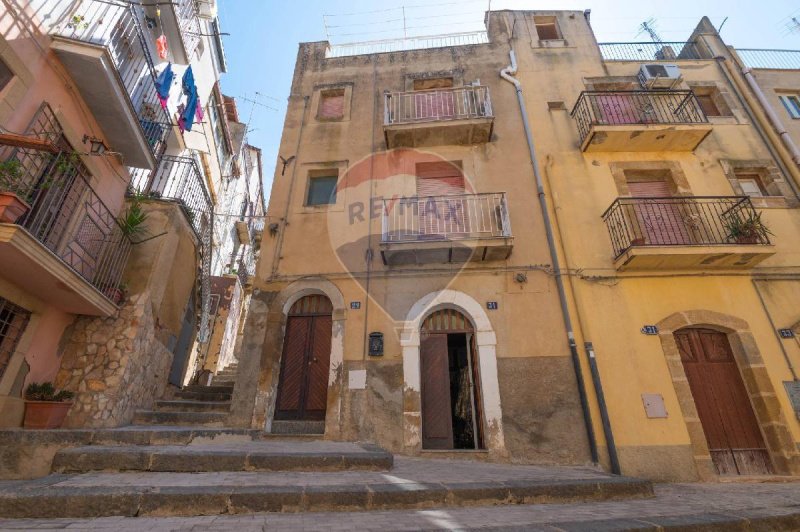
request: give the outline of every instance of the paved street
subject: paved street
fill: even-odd
[[[754,517],[766,515],[774,516],[800,514],[800,486],[796,483],[730,483],[722,484],[656,485],[656,499],[576,504],[528,505],[437,509],[399,511],[213,516],[182,518],[122,518],[34,520],[0,520],[0,530],[100,530],[133,531],[235,530],[240,531],[263,530],[324,530],[328,531],[361,530],[458,530],[474,528],[496,529],[513,528],[528,530],[593,530],[656,529],[655,524],[678,524],[687,516],[709,522],[724,520],[736,516]]]

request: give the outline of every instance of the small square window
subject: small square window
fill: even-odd
[[[13,78],[14,74],[5,62],[0,58],[0,91],[4,89]]]
[[[732,116],[732,112],[719,91],[716,87],[696,86],[691,87],[704,114],[709,117],[713,117]]]
[[[334,204],[336,203],[336,187],[339,176],[320,176],[318,177],[311,177],[309,183],[306,205],[311,206]]]
[[[765,187],[760,175],[755,173],[737,173],[736,176],[739,184],[744,194],[751,197],[764,197],[770,195]]]
[[[800,95],[781,95],[780,99],[790,116],[794,119],[800,119]]]
[[[534,22],[539,40],[559,40],[563,38],[559,30],[556,17],[550,16],[534,16]]]
[[[342,119],[344,115],[345,94],[344,89],[338,89],[334,90],[330,90],[322,91],[320,95],[320,101],[319,105],[318,118],[331,120]]]

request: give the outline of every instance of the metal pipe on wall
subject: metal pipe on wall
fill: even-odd
[[[597,444],[590,412],[587,395],[574,334],[574,330],[569,310],[551,223],[544,190],[543,182],[536,154],[532,132],[527,116],[521,83],[514,76],[517,71],[516,56],[512,46],[510,52],[510,65],[500,71],[500,76],[515,87],[537,189],[549,250],[554,272],[561,309],[562,317],[566,329],[573,367],[575,373],[583,416],[593,462],[597,463],[599,459]],[[619,474],[619,466],[615,455],[612,461],[612,472]],[[609,454],[616,454],[616,450],[609,446]]]

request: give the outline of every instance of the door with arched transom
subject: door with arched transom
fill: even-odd
[[[303,297],[293,304],[288,314],[284,340],[276,406],[274,420],[296,420],[319,421],[325,419],[327,403],[332,330],[332,304],[327,297],[317,294]]]

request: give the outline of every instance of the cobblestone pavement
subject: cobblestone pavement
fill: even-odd
[[[321,530],[332,532],[348,530],[374,530],[384,532],[392,530],[463,530],[473,528],[535,530],[620,530],[628,526],[647,527],[650,518],[664,524],[666,518],[674,518],[673,523],[680,523],[683,517],[704,514],[704,519],[720,519],[726,516],[746,516],[800,514],[800,483],[725,483],[721,484],[695,484],[657,485],[655,499],[589,503],[507,506],[367,512],[232,515],[180,518],[122,518],[34,520],[0,520],[0,530],[43,530],[186,531],[195,530],[276,531]]]

